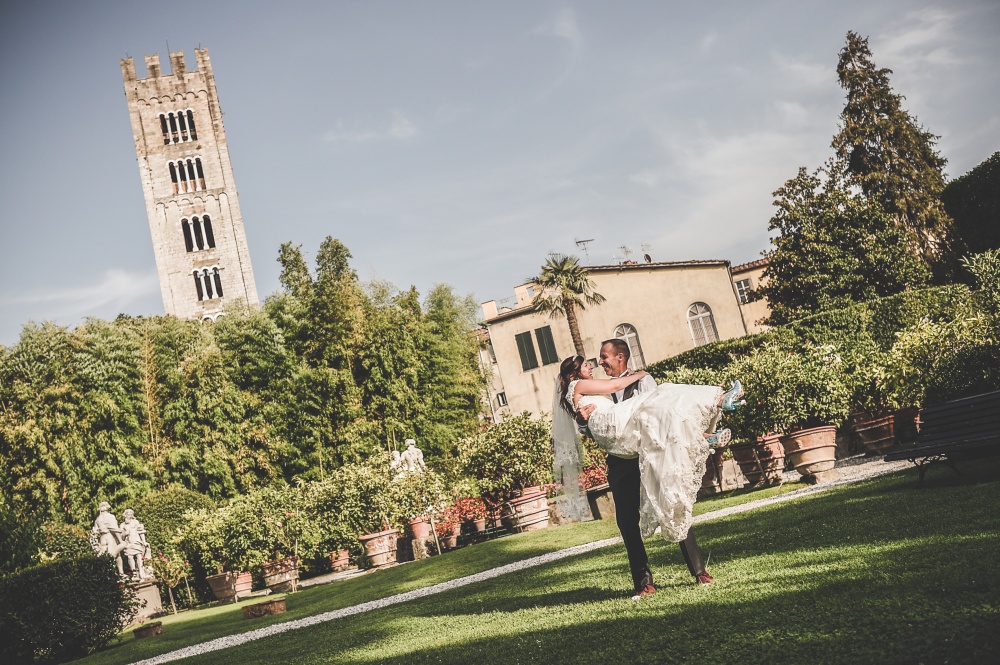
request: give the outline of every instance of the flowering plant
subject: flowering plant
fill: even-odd
[[[455,505],[462,520],[469,521],[474,521],[486,518],[486,508],[485,504],[481,498],[469,496],[470,497],[461,497],[456,500]]]
[[[460,509],[455,504],[445,507],[435,519],[435,528],[439,536],[452,534],[459,528],[462,520]]]
[[[586,490],[607,483],[607,469],[606,464],[596,464],[585,467],[582,471],[579,480],[582,489]]]

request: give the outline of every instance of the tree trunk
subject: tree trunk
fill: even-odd
[[[564,300],[564,306],[567,320],[570,330],[576,354],[581,356],[586,357],[581,334],[580,333],[579,326],[574,303],[568,300]]]

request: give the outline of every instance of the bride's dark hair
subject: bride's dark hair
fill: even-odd
[[[560,403],[563,408],[572,413],[572,407],[567,404],[566,397],[567,392],[570,383],[575,380],[581,378],[580,369],[585,361],[583,356],[577,355],[566,358],[561,364],[559,375],[559,382],[561,398]]]

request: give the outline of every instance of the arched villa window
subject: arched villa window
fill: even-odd
[[[704,345],[719,339],[714,319],[710,308],[706,303],[698,302],[690,306],[688,312],[688,320],[694,343],[696,347]]]
[[[646,366],[637,331],[635,327],[628,323],[624,323],[616,326],[613,337],[621,339],[627,343],[630,351],[629,368],[634,371],[645,369]]]

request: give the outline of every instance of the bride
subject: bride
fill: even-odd
[[[720,412],[734,410],[743,392],[738,380],[728,392],[717,386],[659,384],[656,389],[616,403],[609,396],[648,375],[644,371],[609,380],[593,379],[591,365],[581,356],[572,356],[561,363],[553,409],[553,435],[557,472],[562,474],[564,487],[574,495],[581,459],[575,417],[586,405],[594,405],[587,421],[590,432],[597,444],[610,454],[639,457],[641,484],[640,526],[643,537],[649,537],[658,526],[664,539],[677,543],[685,538],[692,523],[692,511],[712,447],[729,441],[729,430],[713,434]]]

